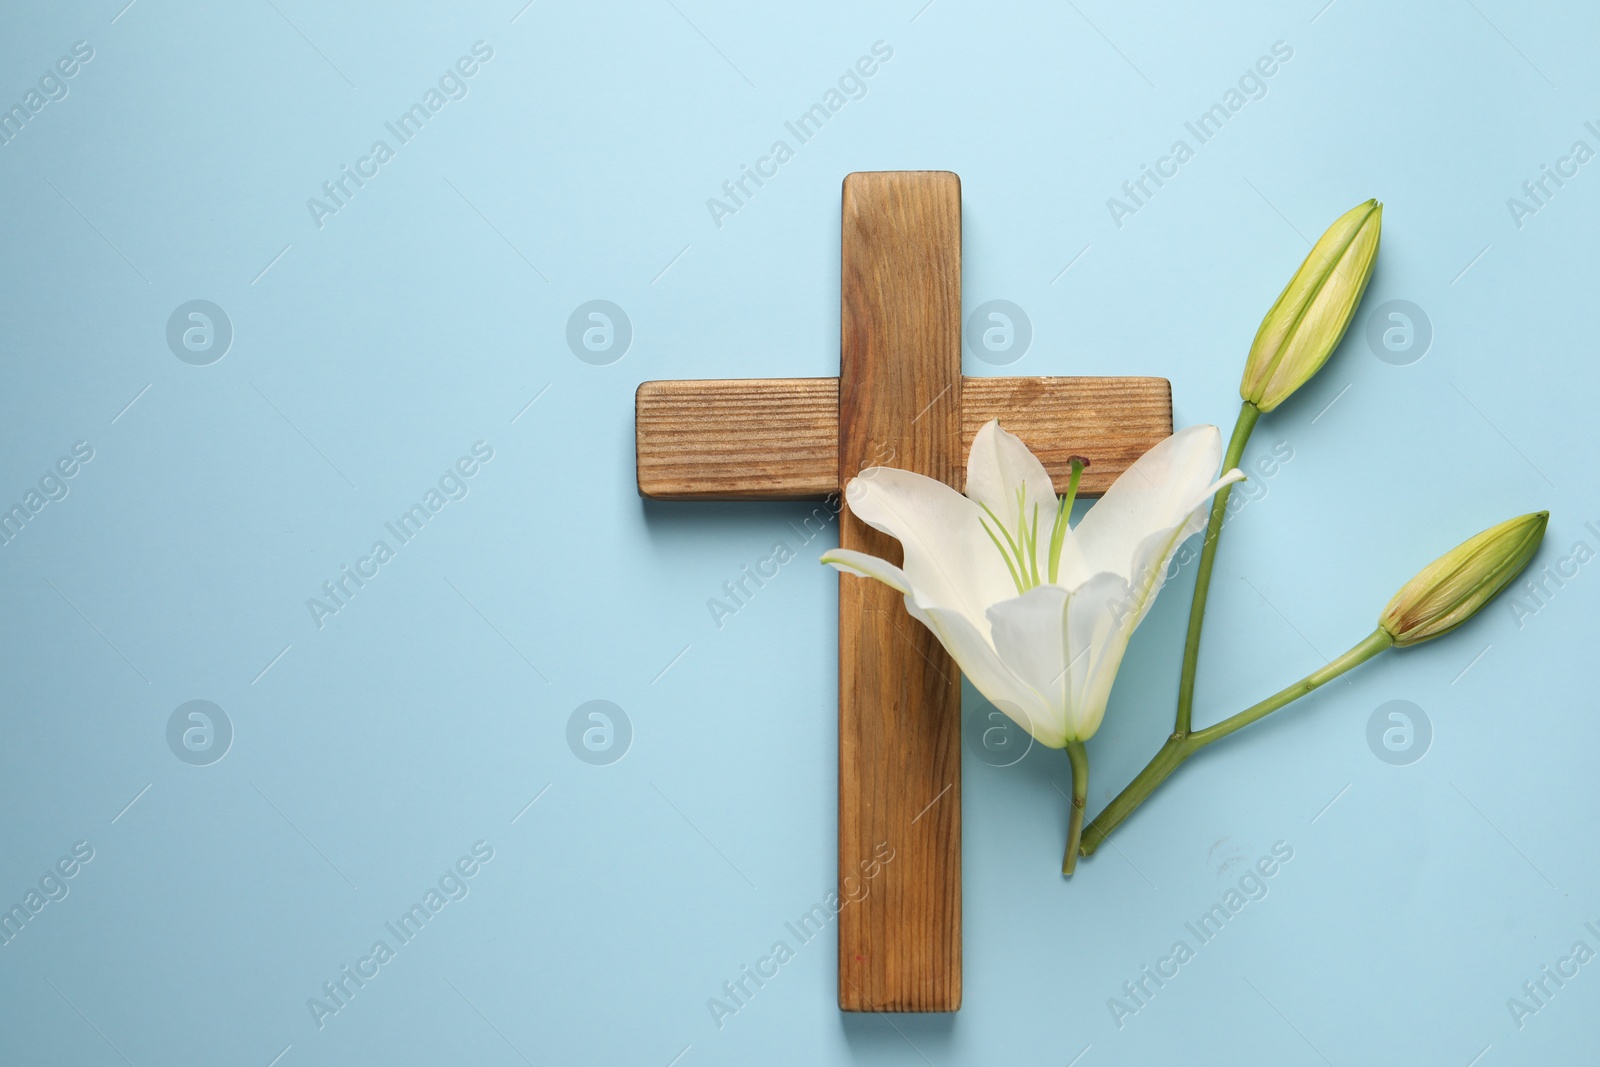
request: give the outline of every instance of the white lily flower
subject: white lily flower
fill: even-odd
[[[1219,488],[1245,477],[1237,468],[1214,480],[1222,455],[1221,434],[1214,425],[1190,426],[1159,443],[1124,472],[1075,528],[1068,528],[1073,490],[1058,500],[1049,473],[1023,442],[993,420],[979,430],[969,456],[966,496],[937,480],[896,468],[872,467],[848,483],[845,497],[857,518],[902,542],[904,567],[858,551],[836,548],[821,559],[848,574],[876,579],[903,593],[908,613],[931,630],[980,692],[1045,746],[1059,748],[1088,739],[1100,724],[1130,636],[1148,612],[1180,543],[1204,527],[1207,503]]]

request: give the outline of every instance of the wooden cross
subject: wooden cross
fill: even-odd
[[[637,480],[642,496],[672,500],[809,499],[836,494],[865,465],[907,468],[963,489],[966,453],[979,427],[996,416],[1038,454],[1064,491],[1073,454],[1091,458],[1079,491],[1099,494],[1137,457],[1172,432],[1170,384],[1162,378],[963,377],[961,370],[961,213],[959,177],[950,172],[868,172],[846,176],[842,192],[841,376],[830,378],[644,382],[636,394]],[[849,1011],[948,1012],[961,1002],[960,674],[936,639],[906,614],[900,594],[874,581],[841,575],[839,599],[839,879],[857,886],[881,842],[895,851],[866,885],[866,897],[844,906],[838,916],[840,1008]],[[846,503],[840,515],[840,544],[898,562],[899,544],[853,517]]]

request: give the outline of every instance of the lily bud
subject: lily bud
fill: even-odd
[[[1322,235],[1263,320],[1251,348],[1240,388],[1241,397],[1264,412],[1273,410],[1318,372],[1341,340],[1368,283],[1376,259],[1381,229],[1382,204],[1370,199],[1341,216]]]
[[[1541,544],[1548,520],[1549,511],[1539,511],[1504,522],[1476,535],[1427,566],[1395,595],[1381,614],[1379,626],[1393,638],[1396,647],[1412,646],[1445,633],[1466,621],[1511,582],[1523,570]]]

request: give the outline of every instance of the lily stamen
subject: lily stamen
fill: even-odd
[[[1070,456],[1071,470],[1067,492],[1059,497],[1056,519],[1052,529],[1048,570],[1048,579],[1051,584],[1056,584],[1058,577],[1060,556],[1070,524],[1070,514],[1077,492],[1083,470],[1090,464],[1086,457]]]
[[[980,523],[995,545],[1005,563],[1019,595],[1027,591],[1024,586],[1012,561],[1012,556],[1001,543],[999,539],[986,520],[980,518]],[[1001,532],[1005,533],[1002,525]],[[988,511],[987,506],[983,510]],[[1009,535],[1006,536],[1009,543]]]

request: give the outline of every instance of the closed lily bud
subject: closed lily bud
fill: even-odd
[[[1393,638],[1396,648],[1414,645],[1446,633],[1467,620],[1511,582],[1523,570],[1541,544],[1548,520],[1549,511],[1539,511],[1504,522],[1476,535],[1427,566],[1395,595],[1381,614],[1379,626]]]
[[[1251,348],[1241,384],[1241,397],[1264,412],[1273,410],[1318,372],[1341,340],[1368,283],[1376,259],[1381,229],[1382,204],[1370,199],[1341,216],[1322,235],[1263,320]]]

